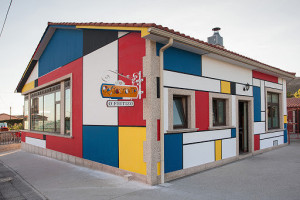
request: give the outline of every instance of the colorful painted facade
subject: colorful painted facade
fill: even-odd
[[[226,50],[186,36],[155,24],[49,23],[47,28],[16,90],[25,96],[25,129],[22,135],[22,145],[25,150],[77,164],[99,169],[120,175],[130,175],[133,179],[152,184],[160,183],[161,150],[160,137],[160,97],[159,72],[160,68],[159,51],[168,41],[171,36],[175,39],[173,45],[164,51],[163,67],[164,115],[163,121],[164,129],[164,169],[166,180],[170,180],[239,159],[242,155],[252,155],[274,147],[283,145],[287,142],[286,79],[293,78],[294,74],[266,65]],[[114,107],[107,106],[108,99],[102,97],[100,88],[102,84],[114,84],[121,79],[125,85],[133,85],[126,76],[141,72],[143,79],[141,83],[141,98],[132,99],[134,106]],[[174,97],[184,98],[186,105],[186,127],[178,128],[174,126],[176,119],[174,107]],[[224,117],[223,126],[216,125],[216,99],[223,100]],[[268,108],[272,109],[271,104],[278,105],[277,113],[278,119],[268,117]],[[268,99],[274,94],[274,102]],[[241,142],[245,145],[241,152]],[[109,82],[105,80],[104,76],[108,76]]]

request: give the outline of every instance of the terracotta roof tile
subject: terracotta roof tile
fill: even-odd
[[[300,98],[287,98],[287,106],[288,108],[295,107],[300,107]]]

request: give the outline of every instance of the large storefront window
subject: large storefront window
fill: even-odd
[[[279,94],[273,93],[268,92],[267,96],[268,108],[268,129],[275,129],[279,128]]]
[[[63,88],[61,88],[61,83],[38,91],[31,94],[29,100],[27,95],[25,98],[24,116],[28,115],[29,111],[28,106],[28,101],[32,102],[31,103],[30,122],[30,128],[28,125],[28,118],[24,118],[24,127],[30,130],[61,134],[70,135],[71,131],[70,127],[71,109],[71,98],[70,81],[63,81]],[[65,93],[64,97],[65,104],[61,105],[61,90]],[[61,127],[63,124],[65,128],[62,132]],[[64,117],[62,119],[62,112],[64,113]],[[66,120],[60,120],[65,119]]]

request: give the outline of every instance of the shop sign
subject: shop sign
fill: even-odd
[[[102,84],[100,90],[101,90],[101,94],[103,98],[119,99],[126,98],[130,99],[134,98],[134,99],[138,98],[139,91],[137,86],[131,85],[130,86],[126,85],[105,84],[104,84]]]
[[[112,100],[108,100],[107,103],[107,107],[133,107],[134,105],[134,101],[120,101]]]

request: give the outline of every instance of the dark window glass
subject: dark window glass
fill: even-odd
[[[225,126],[226,124],[226,100],[224,99],[213,99],[213,126]]]
[[[187,123],[187,97],[185,96],[174,96],[173,99],[173,127],[174,129],[183,128],[188,128]]]
[[[279,94],[273,93],[268,93],[267,95],[268,107],[267,111],[268,119],[268,129],[275,129],[279,128],[280,121],[279,120]]]

